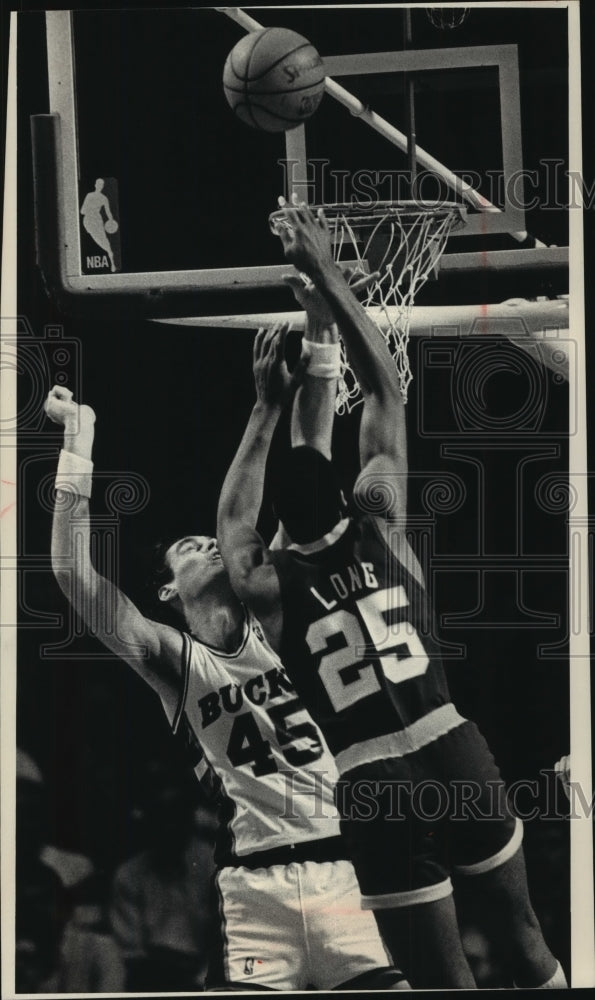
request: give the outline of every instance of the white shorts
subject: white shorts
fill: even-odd
[[[306,861],[251,870],[244,867],[222,869],[216,876],[223,940],[223,979],[229,983],[262,986],[277,990],[332,989],[354,978],[386,967],[391,964],[382,944],[373,914],[362,910],[360,891],[351,862],[344,860],[327,862]]]

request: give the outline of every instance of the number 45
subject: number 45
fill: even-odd
[[[319,675],[335,712],[339,712],[381,689],[372,661],[364,662],[370,654],[358,617],[353,613],[343,609],[332,613],[313,623],[308,630],[306,640],[313,655],[323,652],[319,668]],[[385,677],[393,683],[398,684],[425,673],[430,662],[417,632],[407,620],[401,621],[388,628],[387,617],[392,610],[407,606],[409,602],[404,588],[401,584],[396,588],[386,588],[372,593],[356,602],[357,610],[368,631],[376,652],[380,655],[390,647],[392,654],[373,656],[379,662]],[[342,637],[345,643],[341,648],[329,650],[330,641]],[[407,654],[398,658],[394,650],[398,645],[407,645]]]

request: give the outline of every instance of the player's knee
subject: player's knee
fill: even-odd
[[[495,870],[485,877],[485,884],[477,886],[479,898],[484,900],[487,907],[486,916],[494,923],[499,933],[510,941],[513,951],[517,944],[520,950],[524,951],[531,940],[541,938],[541,929],[531,903],[526,882],[522,880],[516,881],[510,878],[511,872]],[[477,882],[483,881],[480,877]]]
[[[543,939],[540,923],[529,901],[515,917],[515,932],[519,942],[524,942],[525,947],[532,941],[540,945]]]

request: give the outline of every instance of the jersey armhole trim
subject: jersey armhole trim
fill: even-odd
[[[303,555],[310,555],[316,553],[332,546],[341,538],[349,526],[350,522],[349,518],[344,517],[326,534],[317,540],[307,543],[293,543],[287,546],[286,551],[295,551]]]
[[[182,676],[182,687],[180,696],[172,724],[172,732],[176,735],[184,709],[188,691],[190,670],[191,651],[192,651],[190,636],[186,633],[182,633],[183,644],[182,647],[182,668],[181,672]]]
[[[213,646],[200,639],[200,644],[218,657],[224,659],[230,660],[237,659],[243,652],[248,642],[254,617],[243,602],[242,606],[244,617],[244,627],[243,634],[237,649],[231,652],[227,652],[217,647]],[[188,636],[191,645],[192,640]]]

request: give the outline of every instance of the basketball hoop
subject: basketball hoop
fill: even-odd
[[[429,21],[436,27],[443,30],[456,28],[464,22],[471,10],[467,7],[426,7],[426,13]]]
[[[313,212],[322,206],[329,225],[334,258],[338,264],[348,259],[357,261],[353,281],[369,273],[370,279],[360,291],[359,296],[364,307],[378,307],[386,329],[375,323],[386,341],[396,366],[402,398],[407,401],[407,390],[412,378],[407,352],[411,314],[416,295],[438,263],[451,232],[463,223],[466,214],[464,206],[453,202],[404,201],[400,202],[378,202],[366,208],[358,204],[329,204],[311,207]],[[351,410],[362,399],[359,385],[347,359],[342,345],[341,374],[336,408],[338,413]],[[276,234],[279,226],[287,224],[283,210],[270,214],[271,230]]]

